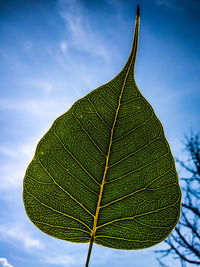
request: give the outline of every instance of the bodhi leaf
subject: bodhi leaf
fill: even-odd
[[[89,251],[86,266],[88,265],[93,242],[100,245],[118,249],[140,249],[150,247],[164,240],[170,233],[178,222],[180,211],[181,193],[174,161],[160,121],[156,116],[151,106],[143,96],[137,87],[134,77],[134,71],[138,44],[139,24],[139,7],[138,9],[136,19],[133,43],[131,53],[122,71],[108,83],[94,90],[76,102],[66,113],[59,117],[38,144],[35,155],[25,174],[23,195],[25,208],[30,220],[42,231],[51,236],[68,241],[85,243],[90,242]]]

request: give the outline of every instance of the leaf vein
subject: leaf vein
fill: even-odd
[[[135,218],[147,215],[152,213],[159,212],[159,211],[167,209],[167,208],[175,206],[178,201],[180,200],[180,195],[177,200],[176,202],[175,200],[175,203],[169,205],[161,208],[158,208],[158,209],[147,212],[140,214],[130,217],[126,217],[117,219],[114,220],[103,224],[99,226],[97,226],[97,228],[101,228],[105,226],[113,223],[118,221],[129,220],[135,219]]]
[[[116,239],[121,240],[133,242],[142,242],[140,243],[149,242],[154,242],[152,243],[163,241],[161,240],[141,240],[133,239],[135,240],[129,239],[118,237],[102,235],[98,235],[94,238],[96,239],[97,238],[102,238],[100,237],[107,238]]]
[[[64,213],[51,207],[46,204],[42,202],[38,199],[32,194],[30,193],[26,187],[24,187],[29,195],[30,195],[38,202],[42,205],[48,208],[57,213],[61,214],[66,217],[68,217],[72,219],[77,221],[82,224],[86,227],[91,231],[91,229],[88,225],[76,218],[70,215]]]
[[[49,226],[53,228],[60,228],[74,230],[81,231],[86,233],[91,234],[91,233],[85,230],[78,228],[69,227],[58,225],[52,225],[48,223],[44,222],[36,221],[32,221],[37,224],[37,223],[42,224]]]
[[[153,118],[153,115],[147,119],[142,123],[138,125],[128,132],[117,138],[113,140],[113,143],[120,140],[121,139],[132,132],[133,132],[142,125],[144,124]]]
[[[121,104],[122,106],[127,104],[136,100],[141,99],[143,100],[143,97],[139,96],[141,97],[137,97],[130,100],[126,102]]]
[[[93,156],[89,154],[91,153],[87,153],[89,152],[82,146],[80,146],[80,141],[79,143],[78,140],[74,140],[74,143],[76,143],[78,147],[82,147],[80,148],[83,149],[88,156],[100,166],[103,167],[103,164],[97,161],[96,158],[92,157]],[[76,139],[76,135],[74,134],[75,139]]]
[[[26,175],[26,177],[28,177],[33,180],[40,184],[49,184],[53,185],[55,183],[49,182],[43,182],[39,181],[31,176],[30,175]]]
[[[133,117],[137,114],[140,113],[141,114],[144,108],[144,107],[140,110],[138,110],[134,112],[119,118],[118,117],[118,122],[124,120],[126,120]]]
[[[77,159],[66,147],[61,140],[58,135],[54,132],[55,135],[60,142],[64,148],[72,157],[78,164],[87,174],[89,177],[99,185],[100,185],[100,183],[96,181],[96,180],[86,169]]]
[[[95,112],[97,115],[107,128],[111,130],[111,128],[105,121],[102,117],[97,111],[95,107],[89,97],[88,96],[88,100],[92,106],[95,111]]]
[[[64,192],[79,205],[89,214],[94,217],[94,215],[82,204],[74,197],[67,191],[58,183],[57,183],[53,177],[48,171],[42,163],[38,160],[39,163],[49,176],[52,180],[56,186],[57,186]]]
[[[170,184],[165,186],[152,189],[147,188],[152,182],[150,183],[144,187],[135,191],[131,193],[129,193],[129,194],[114,200],[101,206],[100,208],[104,208],[108,206],[124,199],[130,197],[128,196],[133,196],[133,195],[142,191],[149,190],[158,190],[163,188],[168,187],[174,184],[175,184],[177,183],[172,183]],[[159,177],[159,178],[163,176],[164,174],[160,176]]]
[[[85,129],[79,120],[72,111],[72,114],[76,120],[79,124],[82,129],[86,134],[90,140],[96,147],[103,156],[106,157],[106,156],[102,150],[101,149],[92,138],[90,135]]]
[[[98,194],[87,186],[82,182],[75,176],[64,167],[55,157],[54,158],[53,156],[54,160],[56,160],[59,165],[70,175],[74,178],[86,188],[96,195],[98,195]]]
[[[116,114],[116,109],[108,102],[107,102],[103,96],[99,93],[99,90],[98,92],[100,97],[113,111],[115,111]]]
[[[162,158],[169,154],[169,152],[166,153],[159,158],[152,161],[144,165],[139,168],[132,171],[121,176],[110,181],[105,182],[107,183],[111,183],[116,181],[129,175],[142,169],[145,168],[145,167],[150,165],[158,161]]]
[[[151,228],[155,229],[153,228],[164,229],[169,229],[169,227],[173,227],[177,224],[173,225],[175,224],[167,226],[152,226],[142,222],[135,219],[132,219],[135,221],[139,224],[143,225],[147,227]]]
[[[118,95],[117,92],[111,87],[109,83],[108,83],[104,85],[107,85],[114,94],[119,97],[119,93]]]
[[[110,168],[111,168],[116,165],[128,158],[134,155],[140,151],[144,150],[144,149],[150,145],[158,140],[159,140],[160,136],[160,135],[162,131],[161,131],[158,137],[157,137],[151,141],[149,142],[145,145],[137,150],[133,152],[121,159],[109,166],[107,167]],[[160,139],[160,140],[165,141],[164,139]]]

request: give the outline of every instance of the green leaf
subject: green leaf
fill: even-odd
[[[42,231],[54,237],[74,242],[90,242],[90,246],[87,264],[88,264],[93,242],[100,245],[118,249],[140,249],[150,247],[164,240],[170,233],[178,222],[180,211],[181,193],[174,161],[169,145],[165,137],[163,128],[152,107],[142,95],[135,82],[134,73],[138,42],[139,26],[139,9],[136,18],[133,44],[131,52],[127,62],[121,72],[109,82],[93,91],[78,101],[64,114],[55,121],[50,129],[38,144],[35,155],[26,172],[24,180],[24,190],[23,195],[26,212],[32,222]]]

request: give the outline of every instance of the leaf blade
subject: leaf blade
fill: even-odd
[[[96,89],[75,103],[71,109],[57,119],[47,133],[38,144],[35,155],[25,174],[23,198],[27,214],[32,222],[43,232],[58,238],[74,242],[90,242],[90,249],[93,243],[119,249],[139,249],[149,247],[162,241],[168,236],[175,226],[180,215],[180,207],[181,193],[174,161],[171,151],[165,136],[163,128],[152,107],[140,92],[135,82],[134,73],[138,44],[140,18],[138,8],[136,18],[133,43],[130,55],[122,71],[108,83]]]

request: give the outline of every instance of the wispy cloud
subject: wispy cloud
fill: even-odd
[[[25,114],[29,113],[35,115],[39,116],[52,117],[53,114],[57,115],[61,110],[63,113],[62,105],[62,103],[66,110],[66,102],[65,102],[61,100],[56,101],[52,99],[47,100],[45,99],[19,99],[5,98],[0,100],[0,109],[5,111],[6,110],[12,110],[16,112],[22,112]],[[49,90],[48,87],[47,90]]]
[[[182,3],[177,2],[179,1],[171,0],[156,0],[155,2],[157,6],[163,7],[179,12],[184,11],[187,6],[186,7],[183,0]]]
[[[168,0],[156,0],[156,5],[161,6],[172,7],[172,1]]]
[[[67,42],[63,40],[63,41],[60,42],[60,48],[63,54],[64,53],[65,54],[66,53],[68,49]]]
[[[22,79],[17,79],[17,86],[25,88],[27,91],[27,89],[33,91],[37,91],[41,93],[41,96],[47,96],[52,92],[55,87],[55,86],[51,79],[51,75],[48,74],[50,77],[46,78],[42,77],[41,78],[39,74],[37,77],[30,76]]]
[[[185,0],[155,0],[156,5],[161,6],[167,7],[168,8],[173,9],[177,11],[184,11],[185,9],[192,8],[198,8],[198,10],[200,6],[199,5],[198,1],[194,0],[189,0],[191,1]]]
[[[48,264],[57,265],[69,266],[74,265],[75,261],[76,262],[74,257],[67,255],[56,255],[50,256],[51,255],[47,256],[43,259],[43,263],[44,262]]]
[[[0,167],[1,165],[0,172],[0,191],[9,190],[13,190],[13,188],[21,187],[22,185],[22,181],[28,164],[31,160],[33,157],[36,146],[37,143],[39,138],[34,137],[36,138],[33,139],[26,142],[28,143],[16,144],[15,145],[14,149],[12,145],[13,144],[5,145],[1,144],[0,151],[1,162]]]
[[[14,189],[12,188],[16,188],[21,187],[22,182],[25,172],[26,164],[19,164],[19,162],[14,162],[16,163],[12,163],[2,164],[0,173],[1,179],[0,187],[0,191],[10,191]]]
[[[6,242],[12,243],[15,242],[19,242],[19,244],[24,245],[22,246],[26,249],[40,249],[40,250],[44,248],[44,244],[38,239],[31,236],[31,234],[24,229],[18,225],[16,226],[6,224],[8,225],[0,225],[0,229],[1,239],[2,239]]]
[[[0,258],[0,264],[4,267],[15,267],[13,265],[9,264],[7,259],[5,258]]]
[[[72,46],[78,50],[87,52],[87,53],[102,57],[105,61],[109,61],[110,59],[110,55],[109,55],[105,46],[101,40],[101,39],[95,31],[95,30],[92,26],[92,24],[88,17],[84,16],[83,15],[83,11],[81,7],[80,2],[77,0],[73,1],[67,0],[60,0],[59,2],[60,10],[60,14],[66,23],[67,29],[70,31],[71,35]]]
[[[41,88],[44,92],[46,95],[47,95],[52,92],[53,88],[53,84],[51,82],[43,80],[39,80],[35,82],[35,86]],[[32,81],[32,85],[34,85],[33,83]]]

